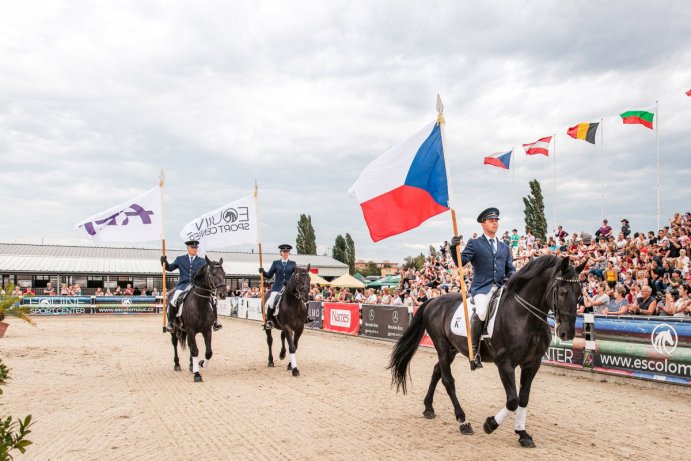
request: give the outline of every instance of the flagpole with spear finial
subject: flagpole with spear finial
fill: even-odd
[[[162,245],[162,256],[166,257],[166,244],[165,235],[164,218],[163,195],[163,189],[165,182],[165,178],[163,170],[162,168],[159,176],[160,198],[161,221],[160,229],[160,233]],[[167,297],[166,274],[166,266],[165,261],[162,264],[162,292],[163,316],[162,320],[163,324],[162,328],[164,335],[167,331],[166,327],[167,321]]]
[[[260,234],[260,221],[259,217],[258,194],[258,186],[256,178],[255,180],[255,185],[254,196],[257,219],[257,236],[259,259],[259,267],[263,269],[263,259],[262,246]],[[265,296],[264,276],[263,271],[260,274],[260,284],[261,308],[263,321],[266,326]]]
[[[446,146],[445,127],[445,120],[443,114],[444,107],[439,94],[437,94],[437,102],[438,122],[440,126],[441,133],[442,147],[444,154],[444,161],[446,170],[447,182],[447,187],[449,194],[449,201],[448,205],[451,213],[453,228],[453,235],[458,237],[458,228],[455,207],[455,202],[453,193],[449,162],[446,156],[447,150]],[[472,345],[470,324],[467,303],[467,290],[463,273],[463,266],[459,244],[455,248],[457,258],[463,304],[466,330],[466,334],[468,346],[468,357],[470,362],[474,362],[474,353]]]

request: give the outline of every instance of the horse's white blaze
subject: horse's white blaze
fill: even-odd
[[[506,407],[504,407],[495,415],[495,419],[497,423],[497,424],[501,425],[508,417],[511,413]]]
[[[290,362],[293,369],[296,369],[297,367],[296,355],[295,353],[291,353],[290,356]]]
[[[198,357],[192,357],[192,363],[193,373],[198,373],[200,370]]]
[[[527,415],[527,408],[519,406],[515,414],[514,429],[518,431],[522,431],[525,430],[526,419]]]

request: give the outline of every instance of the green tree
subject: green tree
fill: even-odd
[[[425,257],[423,253],[418,254],[420,255],[414,256],[408,256],[404,258],[403,268],[404,270],[413,269],[421,269],[424,267]]]
[[[538,180],[534,179],[529,182],[531,192],[527,197],[523,197],[524,207],[525,224],[526,234],[529,230],[542,243],[546,243],[547,227],[547,223],[544,212],[544,202],[540,184]]]
[[[29,307],[21,304],[21,298],[18,296],[14,296],[11,294],[15,289],[14,285],[10,283],[5,288],[5,294],[0,294],[0,322],[4,321],[6,316],[13,316],[21,319],[31,324],[34,324],[33,320],[29,317],[30,311]]]
[[[334,246],[332,252],[332,257],[340,262],[347,263],[346,251],[347,251],[346,245],[346,241],[343,236],[339,234],[335,239]]]
[[[351,275],[355,273],[355,246],[354,241],[349,233],[345,233],[345,243],[346,263],[349,267],[349,272]]]
[[[381,270],[377,265],[377,264],[372,261],[368,261],[367,265],[364,269],[360,271],[361,274],[365,276],[381,276]]]
[[[316,238],[310,215],[301,214],[297,225],[298,231],[296,239],[296,248],[297,254],[316,255],[317,251]]]
[[[434,245],[430,245],[429,248],[429,252],[430,256],[435,257],[435,259],[438,255],[438,253]]]

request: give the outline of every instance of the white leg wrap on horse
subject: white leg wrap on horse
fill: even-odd
[[[500,425],[506,420],[511,413],[506,407],[503,407],[495,416],[495,421]]]
[[[527,413],[527,408],[519,406],[516,412],[515,416],[514,429],[517,431],[521,431],[525,430],[526,419]]]
[[[192,357],[192,369],[193,373],[198,373],[200,370],[199,365],[199,361],[198,357]]]
[[[295,353],[291,353],[290,356],[290,363],[293,369],[297,368],[296,354]]]

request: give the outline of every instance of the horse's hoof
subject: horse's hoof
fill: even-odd
[[[519,435],[519,444],[524,448],[534,448],[536,447],[532,438],[526,431],[515,431],[515,433]]]
[[[179,365],[175,365],[174,367],[174,371],[181,371],[181,366]]]
[[[423,416],[427,419],[434,419],[435,417],[435,413],[433,409],[429,409],[431,410],[426,410],[423,412]]]
[[[273,361],[269,361],[267,366],[270,368],[274,367],[274,363]]]
[[[464,435],[472,435],[475,433],[474,432],[471,426],[470,422],[466,421],[461,423],[459,427],[459,431]]]
[[[494,417],[495,416],[490,416],[492,417],[488,417],[483,425],[484,432],[488,434],[490,434],[494,432],[499,426]]]
[[[281,360],[285,359],[286,353],[286,351],[284,350],[282,350],[279,355],[279,359]]]
[[[298,369],[296,368],[292,370],[292,374],[294,377],[298,377],[300,374]]]
[[[199,373],[195,373],[194,378],[194,382],[203,382],[202,377]]]
[[[289,363],[287,366],[287,370],[289,371],[292,370],[292,365]]]

